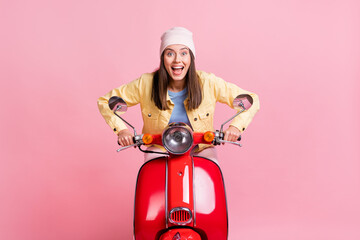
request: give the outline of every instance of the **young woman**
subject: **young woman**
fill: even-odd
[[[108,100],[113,96],[118,96],[124,99],[129,107],[140,103],[144,125],[142,133],[161,134],[164,128],[171,122],[185,122],[196,132],[214,131],[213,126],[214,111],[216,102],[224,103],[232,107],[233,100],[240,94],[249,94],[253,99],[253,104],[250,109],[236,117],[225,131],[224,140],[231,141],[235,141],[247,127],[256,113],[259,109],[259,101],[257,95],[244,90],[231,83],[226,82],[212,74],[201,71],[197,71],[195,67],[195,49],[191,32],[185,28],[179,27],[175,27],[166,31],[161,37],[160,56],[160,65],[158,70],[153,73],[148,73],[144,74],[137,79],[129,83],[112,90],[104,96],[98,99],[99,110],[107,123],[118,136],[118,141],[121,146],[133,144],[133,133],[129,131],[123,122],[115,116],[108,106]],[[216,153],[213,147],[206,146],[198,146],[195,151],[197,155],[204,156],[208,158],[216,159]],[[145,161],[154,156],[145,155]]]

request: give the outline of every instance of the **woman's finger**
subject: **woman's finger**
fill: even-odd
[[[127,129],[120,131],[118,135],[118,142],[122,147],[127,146],[133,144],[133,134]]]
[[[237,141],[238,137],[239,139],[240,133],[240,131],[235,127],[231,126],[226,130],[224,132],[224,140],[229,141],[233,141],[233,142]]]

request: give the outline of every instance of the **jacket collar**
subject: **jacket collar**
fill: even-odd
[[[171,104],[174,105],[174,104],[171,99],[167,90],[166,95],[166,101]],[[189,99],[188,97],[188,95],[184,101],[184,105],[187,107]]]

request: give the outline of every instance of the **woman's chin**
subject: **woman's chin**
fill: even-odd
[[[185,76],[181,75],[172,75],[171,77],[173,81],[181,81],[185,80]]]

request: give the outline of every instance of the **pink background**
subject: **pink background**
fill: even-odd
[[[151,72],[158,66],[160,38],[162,32],[173,26],[184,26],[194,32],[197,55],[197,68],[213,73],[248,90],[258,93],[261,100],[261,110],[243,136],[243,149],[225,145],[218,148],[227,187],[231,240],[304,240],[360,240],[360,96],[360,2],[356,0],[301,0],[211,1],[207,0],[177,1],[135,1],[95,0],[79,1],[13,0],[0,2],[0,94],[1,100],[0,151],[0,240],[99,240],[132,239],[133,196],[137,172],[142,163],[142,154],[134,149],[116,154],[116,137],[98,113],[96,99],[111,89],[136,78],[145,72]],[[140,130],[142,125],[139,108],[135,107],[128,110],[126,118]],[[216,126],[234,112],[227,106],[217,105]]]

